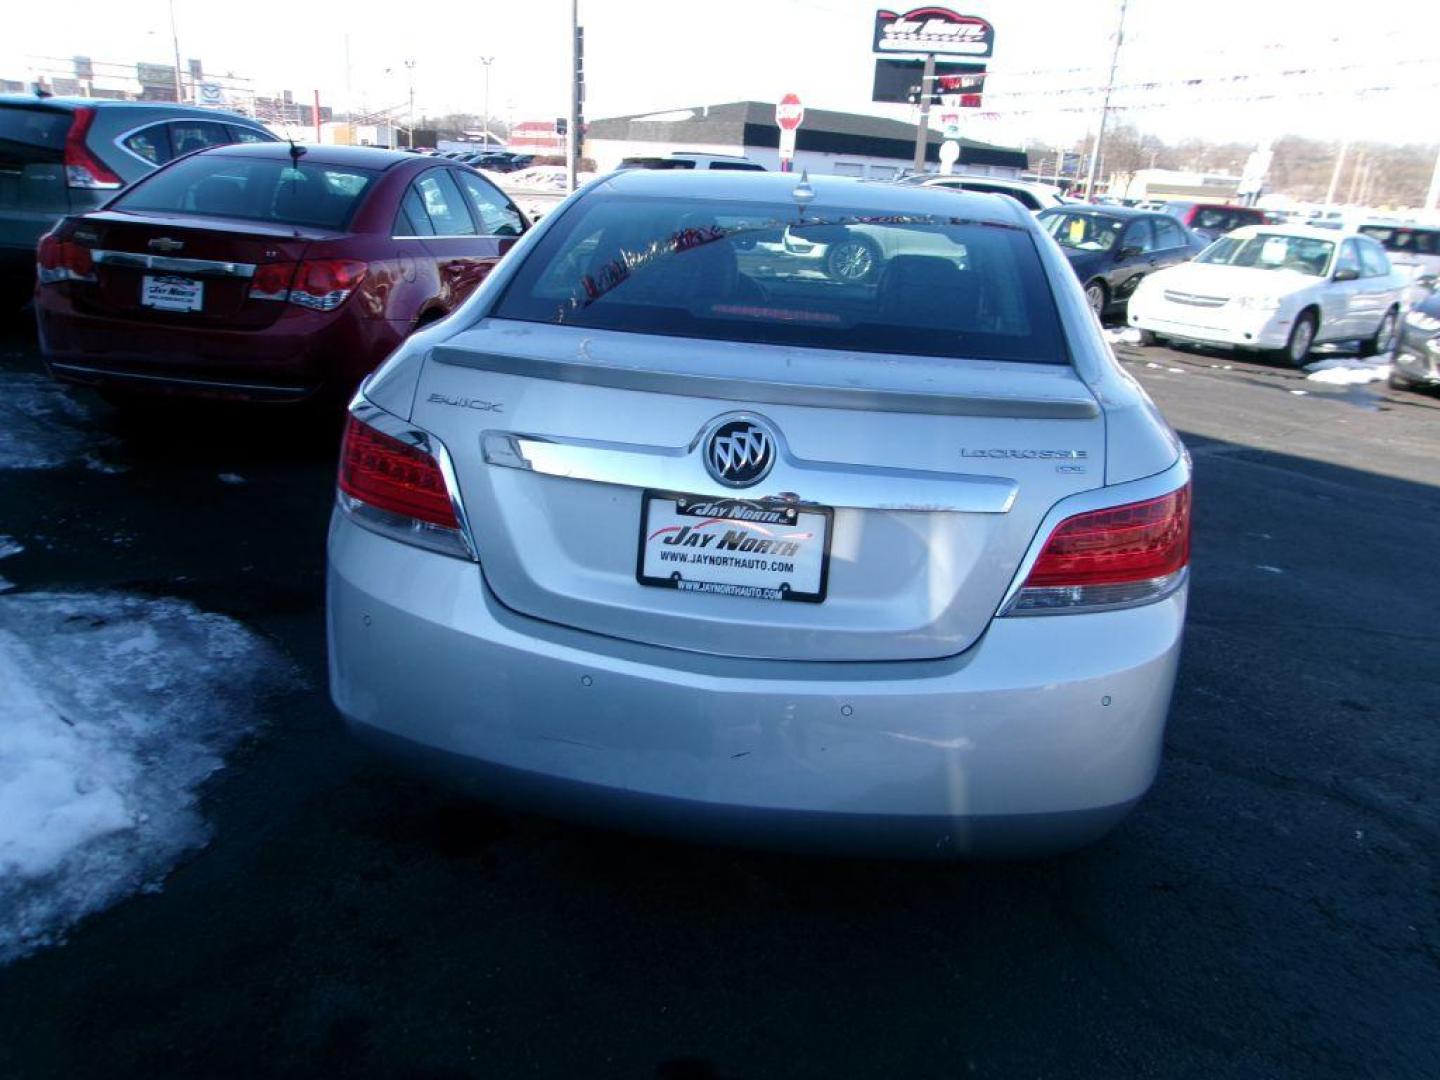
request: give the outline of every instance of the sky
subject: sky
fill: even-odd
[[[1440,62],[1431,58],[1440,32],[1440,6],[1424,0],[1369,0],[1364,6],[1330,0],[1129,0],[1111,117],[1174,141],[1188,137],[1261,141],[1284,133],[1426,143],[1440,138],[1431,103],[1440,89]],[[500,119],[549,119],[566,112],[570,0],[528,0],[520,6],[495,0],[434,0],[418,9],[367,0],[331,5],[252,0],[240,8],[207,0],[173,0],[181,55],[201,58],[208,72],[250,77],[260,94],[289,89],[305,102],[317,88],[325,105],[366,110],[405,105],[412,59],[416,113],[481,112],[487,96],[484,57],[490,58],[489,110]],[[748,99],[771,101],[790,91],[812,106],[914,119],[910,106],[871,104],[873,0],[645,0],[578,0],[586,35],[587,117],[594,118]],[[953,8],[990,19],[997,40],[984,105],[963,115],[963,135],[1032,148],[1071,143],[1093,130],[1112,53],[1121,0],[960,0]],[[29,78],[56,59],[82,54],[98,60],[173,62],[167,0],[69,0],[63,5],[25,4],[8,10],[0,54],[0,77]]]

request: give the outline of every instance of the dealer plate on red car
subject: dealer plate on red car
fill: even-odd
[[[141,304],[160,310],[175,311],[200,311],[203,306],[203,283],[193,279],[170,275],[145,275],[142,283]]]
[[[687,591],[780,601],[822,602],[826,595],[832,510],[824,507],[646,491],[643,496],[637,578],[641,584]]]

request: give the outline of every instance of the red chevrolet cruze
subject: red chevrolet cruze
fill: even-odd
[[[345,396],[410,333],[449,312],[471,292],[528,226],[522,214],[501,191],[473,169],[427,157],[370,148],[256,143],[213,148],[177,160],[137,183],[98,210],[65,218],[39,243],[36,305],[43,355],[55,378],[98,386],[116,400],[158,394],[292,402]]]

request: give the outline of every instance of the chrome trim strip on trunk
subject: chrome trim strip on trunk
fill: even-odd
[[[643,489],[683,492],[720,498],[766,500],[784,496],[789,501],[839,508],[894,511],[1007,514],[1019,491],[1015,481],[1001,477],[811,461],[793,457],[786,448],[763,485],[744,489],[725,487],[712,480],[700,462],[697,445],[668,447],[551,438],[499,431],[481,433],[482,453],[488,465],[534,472],[538,474]]]
[[[92,260],[98,264],[211,276],[246,278],[252,278],[256,271],[256,265],[236,262],[184,258],[135,252],[96,249],[91,252]]]
[[[1100,414],[1094,400],[1056,398],[959,395],[853,386],[829,386],[754,378],[713,376],[687,372],[600,364],[593,362],[528,358],[482,352],[440,344],[429,354],[437,363],[498,373],[586,385],[759,404],[776,404],[880,412],[1009,417],[1041,419],[1092,419]]]

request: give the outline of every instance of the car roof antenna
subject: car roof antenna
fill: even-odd
[[[296,143],[293,137],[287,135],[287,139],[290,148],[289,151],[292,161],[292,167],[298,167],[300,157],[306,153],[306,148]]]

